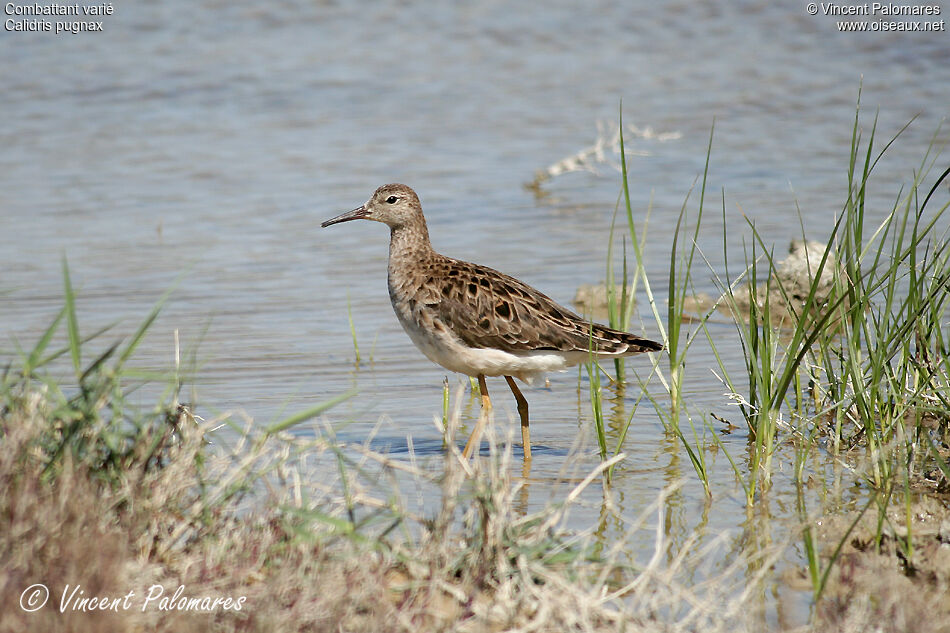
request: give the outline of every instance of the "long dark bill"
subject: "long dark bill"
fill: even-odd
[[[357,208],[325,221],[320,226],[324,228],[334,224],[353,220],[366,218],[369,214],[364,205]]]

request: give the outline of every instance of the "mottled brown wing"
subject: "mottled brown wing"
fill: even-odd
[[[478,348],[495,348],[510,352],[535,350],[586,351],[592,349],[598,353],[623,355],[662,349],[661,344],[597,324],[592,325],[582,317],[560,306],[547,296],[517,279],[488,267],[448,258],[430,263],[427,272],[427,286],[441,291],[437,305],[432,305],[445,325],[468,345]]]

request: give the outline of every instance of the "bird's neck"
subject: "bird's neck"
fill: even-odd
[[[390,266],[406,261],[417,261],[432,255],[433,251],[429,239],[426,223],[423,221],[402,226],[391,229],[389,260]]]

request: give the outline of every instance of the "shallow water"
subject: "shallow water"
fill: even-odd
[[[176,287],[139,358],[146,367],[169,367],[173,360],[173,330],[200,361],[193,397],[205,414],[241,408],[261,424],[357,387],[360,394],[332,412],[333,421],[356,420],[339,433],[346,441],[360,441],[381,416],[386,419],[373,445],[405,454],[409,434],[417,456],[438,458],[442,443],[432,417],[441,415],[443,371],[418,354],[393,318],[385,286],[387,235],[383,226],[360,222],[320,230],[319,222],[359,204],[382,182],[403,181],[419,191],[437,250],[507,271],[567,304],[580,284],[602,280],[611,215],[619,192],[619,176],[610,168],[555,177],[540,198],[524,187],[537,171],[595,142],[597,121],[614,122],[622,98],[625,123],[680,134],[675,140],[626,139],[639,154],[628,159],[633,206],[641,218],[652,199],[647,258],[654,291],[665,297],[672,230],[684,199],[703,167],[710,128],[716,122],[708,185],[715,216],[725,189],[730,265],[742,260],[745,215],[782,251],[799,232],[798,209],[808,238],[824,240],[844,199],[850,138],[860,84],[865,136],[878,109],[877,138],[888,139],[915,115],[917,119],[881,162],[870,215],[879,220],[916,169],[941,120],[950,113],[950,39],[945,32],[838,34],[831,17],[806,15],[803,6],[763,2],[628,4],[551,2],[531,8],[491,1],[456,8],[387,2],[371,8],[328,2],[170,2],[118,4],[101,32],[70,35],[0,32],[0,102],[6,123],[0,131],[0,347],[7,353],[34,340],[61,306],[61,256],[69,257],[84,332],[117,322],[108,338],[131,332],[166,288]],[[715,505],[708,512],[686,457],[645,402],[636,412],[617,479],[625,514],[634,515],[669,482],[685,476],[689,482],[670,511],[670,533],[746,531],[743,504],[727,460],[710,450]],[[586,376],[573,371],[551,376],[550,388],[527,388],[536,443],[528,507],[542,507],[554,492],[550,485],[580,432],[591,467],[596,463]],[[698,345],[687,366],[691,407],[741,421],[709,368],[716,366],[709,351]],[[720,275],[723,263],[722,232],[713,222],[699,245]],[[780,472],[769,513],[788,515],[791,489]],[[501,419],[517,415],[503,381],[489,382]],[[730,454],[743,455],[746,439],[742,430],[722,438]],[[356,367],[347,314],[350,304],[363,362]],[[629,387],[615,417],[628,416],[640,391]],[[734,336],[734,326],[721,321],[710,328],[719,341]],[[716,294],[710,274],[699,273],[698,290]],[[463,406],[463,422],[475,421],[477,401]],[[741,350],[735,345],[727,362],[741,368]],[[627,364],[649,374],[645,358]]]

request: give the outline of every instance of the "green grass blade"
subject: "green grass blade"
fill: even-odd
[[[62,260],[62,266],[64,285],[65,314],[66,313],[70,355],[76,376],[80,377],[82,373],[81,368],[81,345],[75,303],[75,296],[70,277],[68,263],[65,255]]]
[[[43,334],[37,343],[31,351],[26,361],[26,366],[23,373],[28,376],[37,368],[42,365],[42,357],[63,318],[66,311],[64,307]]]
[[[119,357],[117,363],[117,369],[123,365],[132,355],[158,316],[165,303],[174,289],[174,286],[163,294],[155,304],[146,318],[140,325]]]
[[[276,434],[315,417],[327,410],[356,395],[357,389],[352,389],[327,401],[288,417],[283,420],[270,425],[264,432],[265,436]]]
[[[119,342],[117,342],[112,345],[94,361],[90,365],[82,374],[80,377],[80,383],[82,384],[102,366],[115,352],[119,346]]]

